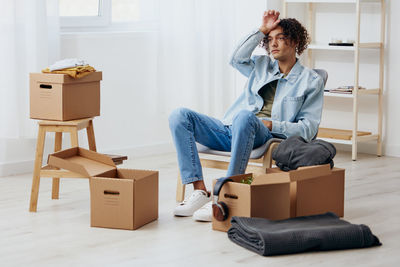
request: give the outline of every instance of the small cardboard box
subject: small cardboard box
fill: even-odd
[[[112,159],[105,155],[81,148],[75,147],[70,149],[65,150],[49,155],[48,164],[52,166],[72,171],[90,177],[91,211],[91,227],[97,227],[112,228],[134,230],[158,218],[158,171],[127,169],[117,169]]]
[[[31,73],[30,76],[30,118],[34,119],[53,120],[63,121],[98,116],[100,115],[100,80],[102,80],[102,72],[95,72],[79,79],[75,79],[65,74]]]
[[[284,172],[276,168],[268,169],[267,174],[248,174],[232,176],[233,182],[227,182],[223,187],[219,195],[219,201],[225,202],[229,209],[229,217],[223,222],[218,221],[213,218],[212,226],[213,230],[226,231],[231,227],[230,223],[232,216],[255,217],[277,220],[286,219],[292,217],[303,216],[323,213],[330,211],[335,213],[339,216],[343,216],[344,204],[344,169],[334,168],[331,170],[329,164],[317,166],[303,167],[293,171]],[[253,181],[250,185],[239,182],[243,179],[248,177],[253,177]]]

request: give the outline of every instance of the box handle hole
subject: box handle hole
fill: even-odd
[[[238,199],[238,196],[236,195],[229,194],[225,193],[224,196],[225,198]]]
[[[40,88],[47,89],[52,89],[52,85],[42,84],[40,84]]]
[[[118,191],[104,190],[104,194],[107,195],[119,195],[120,193]]]

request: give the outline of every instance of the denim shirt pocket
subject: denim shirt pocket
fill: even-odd
[[[305,98],[304,95],[302,96],[297,96],[293,97],[287,96],[283,98],[283,107],[284,107],[282,111],[283,112],[282,116],[284,121],[294,122],[295,119],[303,104]]]

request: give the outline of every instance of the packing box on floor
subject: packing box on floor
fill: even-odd
[[[30,76],[30,118],[35,119],[64,121],[92,117],[100,115],[100,81],[102,78],[102,72],[95,72],[81,78],[75,79],[65,74],[31,73]]]
[[[266,174],[248,174],[232,176],[233,182],[227,182],[222,188],[219,195],[219,201],[226,203],[229,209],[229,216],[226,221],[221,222],[213,218],[212,227],[215,230],[226,231],[231,227],[230,221],[232,216],[255,217],[265,218],[273,220],[279,220],[293,217],[310,215],[324,213],[329,211],[333,212],[342,217],[344,212],[344,182],[345,170],[337,168],[330,169],[329,164],[316,166],[302,167],[294,171],[284,172],[277,168],[268,169]],[[241,183],[241,180],[252,176],[253,180],[252,184]]]
[[[125,229],[134,230],[158,218],[158,171],[127,169],[118,169],[111,158],[105,155],[81,148],[75,147],[70,149],[65,150],[49,155],[48,162],[49,165],[85,175],[90,177],[91,211],[91,227],[99,227]]]

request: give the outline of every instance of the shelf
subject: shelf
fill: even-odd
[[[359,95],[379,95],[380,90],[378,89],[359,89],[358,92]]]
[[[324,92],[324,96],[331,97],[336,97],[349,98],[353,98],[353,94],[336,93],[327,92]]]
[[[321,43],[317,43],[313,44],[308,45],[308,49],[317,50],[329,50],[348,51],[355,51],[355,46],[331,46],[327,44]],[[375,49],[378,48],[378,49],[383,47],[382,43],[378,42],[369,42],[365,43],[361,43],[359,44],[359,48]]]
[[[287,3],[334,3],[348,3],[352,4],[357,2],[357,0],[286,0]],[[380,2],[380,0],[360,0],[361,3],[375,3]]]
[[[349,51],[353,51],[355,50],[354,46],[330,46],[327,44],[321,44],[315,43],[317,44],[310,44],[308,47],[308,49],[319,50],[337,50],[344,51],[342,50]]]
[[[382,48],[383,46],[383,44],[379,42],[370,42],[366,43],[361,43],[359,44],[359,48]]]
[[[322,138],[318,137],[319,140],[323,140],[328,142],[331,143],[335,143],[342,144],[351,145],[352,143],[352,141],[350,140],[333,139],[331,138]]]
[[[354,59],[354,80],[358,86],[360,86],[360,58],[365,50],[371,51],[375,54],[379,54],[379,72],[375,74],[379,77],[379,84],[376,88],[360,89],[354,90],[346,93],[340,92],[335,92],[334,88],[326,88],[326,93],[324,90],[324,97],[346,98],[350,100],[345,100],[335,99],[346,105],[353,104],[353,109],[352,116],[346,116],[338,119],[353,121],[353,123],[349,130],[334,129],[328,128],[320,128],[318,132],[318,138],[333,143],[352,145],[352,160],[357,160],[357,144],[361,142],[367,142],[372,141],[377,143],[377,156],[382,155],[382,144],[381,140],[383,108],[382,98],[384,82],[383,76],[384,72],[385,27],[386,15],[385,0],[284,0],[283,11],[283,17],[287,17],[288,11],[291,3],[308,4],[306,9],[309,34],[313,38],[315,34],[316,17],[320,7],[324,4],[332,5],[337,4],[341,5],[343,9],[351,8],[350,11],[356,20],[355,28],[354,43],[350,44],[345,43],[334,45],[329,45],[328,40],[319,40],[308,45],[307,61],[310,68],[315,68],[315,62],[314,57],[328,54],[330,58],[334,59],[339,54],[349,59]],[[378,125],[377,133],[358,131],[359,112],[358,107],[359,98],[364,98],[364,95],[374,96],[378,96],[376,99],[378,107]],[[360,40],[360,34],[361,22],[360,18],[362,14],[363,4],[369,5],[371,2],[370,8],[380,8],[380,38],[371,40]],[[348,38],[343,41],[350,41]],[[295,5],[292,8],[297,9]],[[332,13],[338,13],[333,10]]]
[[[317,138],[320,139],[330,142],[335,143],[348,144],[352,144],[352,132],[351,130],[347,130],[328,128],[319,128]],[[373,135],[371,132],[357,131],[357,142],[377,141],[378,139],[378,135]]]
[[[359,89],[358,91],[358,95],[379,95],[379,89]],[[349,98],[353,98],[353,94],[339,93],[328,92],[324,92],[324,96],[331,97],[338,97]]]
[[[351,130],[347,130],[328,128],[319,128],[318,133],[318,138],[327,138],[345,140],[351,140],[352,138],[352,132]],[[372,133],[370,132],[357,131],[357,136],[363,136],[372,135]]]

